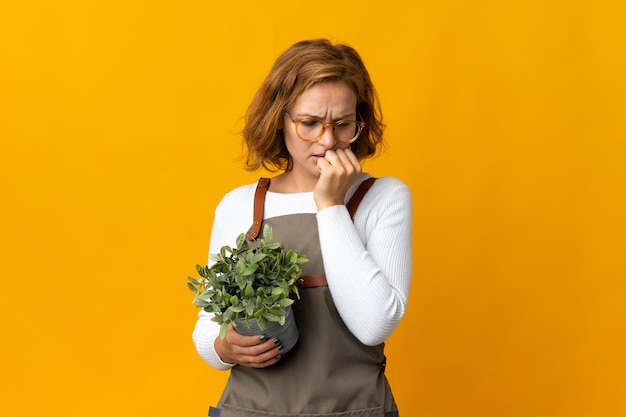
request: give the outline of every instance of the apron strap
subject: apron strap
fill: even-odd
[[[260,178],[258,182],[257,187],[255,193],[254,202],[253,223],[246,235],[247,240],[251,241],[255,239],[259,236],[263,219],[265,197],[270,185],[270,178]]]
[[[376,179],[376,178],[372,177],[365,180],[360,184],[358,188],[353,195],[346,205],[351,218],[354,218],[354,214],[355,214],[361,201],[366,193],[372,186]]]
[[[328,286],[325,274],[314,274],[310,275],[303,275],[298,278],[295,283],[298,288],[308,288]]]

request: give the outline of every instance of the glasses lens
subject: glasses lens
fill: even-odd
[[[324,127],[321,122],[316,119],[310,119],[306,118],[301,120],[296,124],[297,133],[302,139],[311,141],[315,141],[321,134]]]
[[[336,140],[343,142],[349,142],[353,140],[358,134],[357,123],[353,121],[340,121],[335,125],[334,132]]]

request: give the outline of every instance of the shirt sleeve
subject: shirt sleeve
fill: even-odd
[[[330,291],[340,316],[350,331],[365,345],[376,345],[385,341],[393,332],[404,315],[406,310],[412,274],[412,201],[410,191],[401,181],[391,177],[383,177],[378,179],[364,197],[356,213],[353,221],[344,205],[331,206],[318,213],[318,225],[325,270]]]
[[[219,325],[211,320],[212,314],[201,310],[196,325],[192,334],[192,338],[198,353],[201,357],[204,360],[214,368],[218,370],[229,370],[236,364],[231,364],[223,362],[215,350],[214,344],[215,340],[219,335],[220,330]]]
[[[252,200],[254,195],[255,185],[248,185],[228,193],[216,207],[214,220],[211,235],[209,253],[218,253],[221,247],[225,245],[234,246],[238,235],[247,231],[252,221]],[[220,328],[218,323],[211,320],[213,314],[200,310],[192,336],[198,354],[209,364],[217,370],[229,370],[235,365],[223,362],[215,350],[214,342],[219,335]]]

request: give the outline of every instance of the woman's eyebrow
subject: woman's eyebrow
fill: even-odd
[[[317,119],[325,122],[324,118],[310,113],[296,113],[292,115],[295,119],[306,118],[312,118]],[[350,119],[351,120],[356,118],[356,114],[357,113],[353,112],[352,113],[348,113],[341,116],[332,120],[335,121]]]

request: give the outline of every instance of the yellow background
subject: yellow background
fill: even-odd
[[[388,374],[404,417],[626,416],[626,168],[626,107],[625,12],[622,1],[417,1],[219,2],[200,0],[162,1],[27,1],[2,2],[0,9],[0,347],[0,416],[201,416],[217,400],[227,374],[211,370],[195,353],[190,336],[197,315],[185,283],[197,263],[205,261],[214,206],[225,191],[259,177],[240,168],[238,131],[246,106],[277,55],[297,40],[322,36],[349,43],[360,51],[378,88],[388,128],[388,151],[364,167],[375,175],[395,175],[412,187],[414,202],[414,277],[408,314],[388,343]]]

